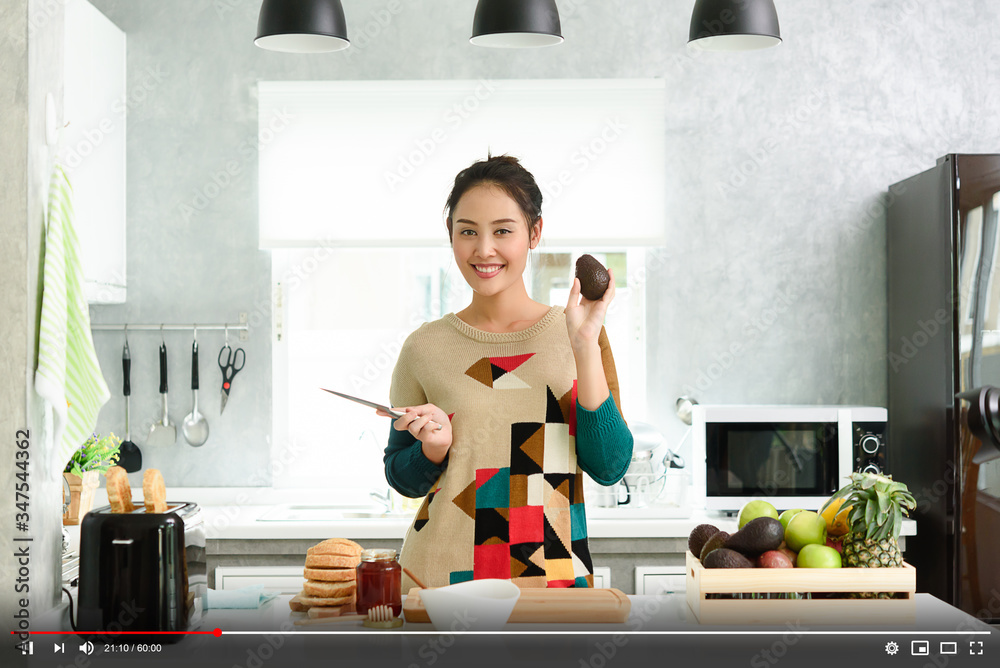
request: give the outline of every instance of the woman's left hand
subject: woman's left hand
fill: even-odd
[[[608,288],[600,300],[592,301],[581,296],[581,287],[579,278],[575,278],[565,310],[567,329],[571,344],[575,352],[582,351],[597,345],[599,336],[608,307],[615,296],[615,278],[612,270],[608,269],[610,279]]]

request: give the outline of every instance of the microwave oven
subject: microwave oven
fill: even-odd
[[[848,482],[847,477],[854,471],[887,473],[886,432],[887,409],[879,407],[784,405],[694,405],[692,410],[692,492],[697,503],[703,500],[707,510],[735,512],[752,499],[766,498],[780,511],[792,508],[818,510],[829,497]]]

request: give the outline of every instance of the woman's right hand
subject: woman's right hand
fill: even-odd
[[[410,407],[393,407],[396,412],[402,411],[404,415],[394,421],[394,429],[401,431],[407,431],[421,442],[424,455],[435,464],[441,464],[444,460],[452,443],[452,433],[450,420],[443,410],[431,403],[418,406]],[[383,411],[376,409],[378,415],[386,417],[392,417]]]

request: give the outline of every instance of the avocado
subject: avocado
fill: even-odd
[[[703,563],[704,568],[753,568],[753,564],[743,555],[736,551],[725,548],[720,548],[709,553]]]
[[[587,299],[593,301],[600,300],[609,287],[610,277],[605,267],[591,255],[585,253],[576,261],[576,277],[580,279],[581,287],[581,294]]]
[[[748,556],[755,556],[771,550],[775,550],[780,546],[784,536],[783,526],[779,520],[765,516],[753,519],[726,541],[725,547]]]
[[[726,542],[730,537],[730,534],[724,531],[719,531],[706,541],[700,553],[699,559],[703,562],[708,554],[715,550],[723,547]]]
[[[693,529],[689,536],[688,543],[688,548],[691,553],[696,556],[700,555],[702,549],[707,540],[720,530],[712,524],[700,524]]]

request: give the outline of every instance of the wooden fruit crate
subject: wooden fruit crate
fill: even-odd
[[[902,568],[856,568],[826,569],[804,568],[782,569],[705,569],[689,550],[686,555],[686,570],[687,602],[701,624],[758,624],[781,625],[791,622],[838,625],[856,625],[865,623],[898,624],[912,623],[915,618],[915,568],[905,562]],[[785,593],[867,592],[902,592],[906,598],[880,599],[721,599],[709,598],[709,594],[761,594]]]

